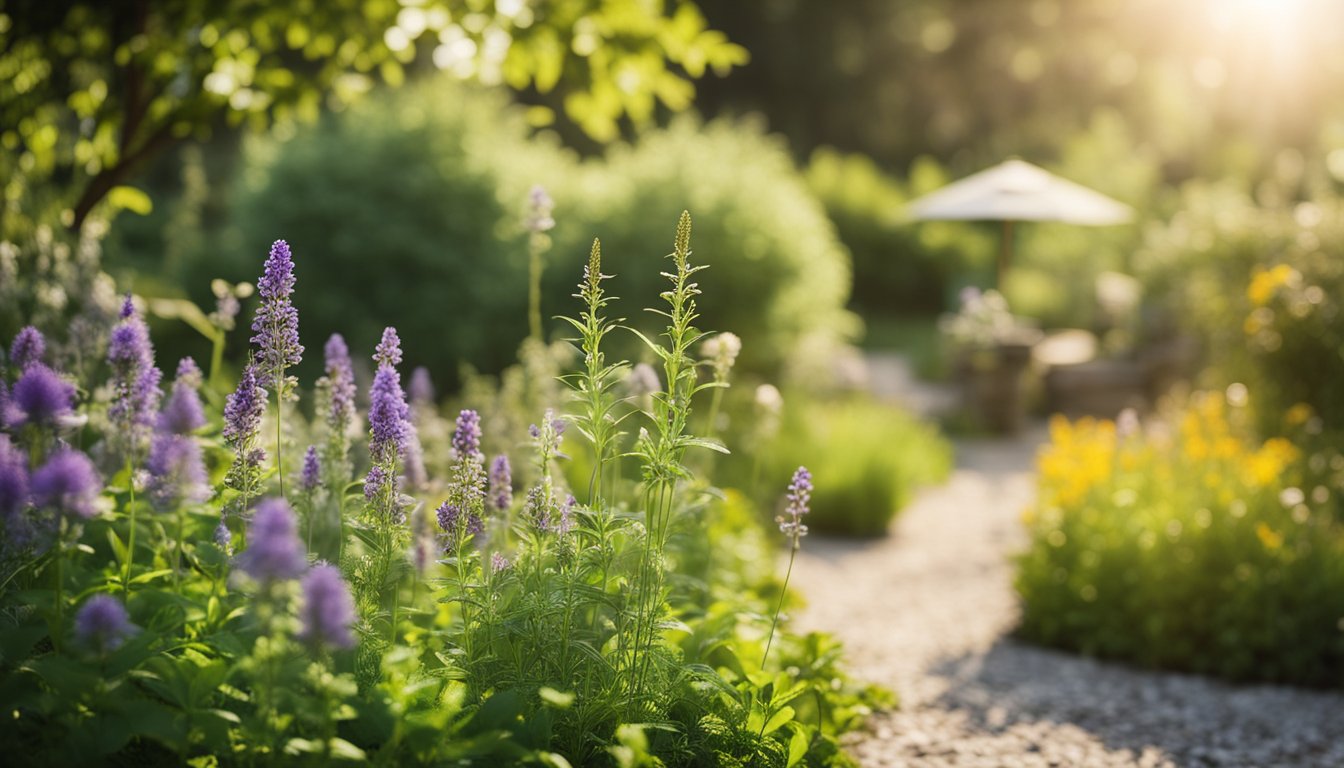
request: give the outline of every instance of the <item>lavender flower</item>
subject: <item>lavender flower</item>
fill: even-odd
[[[223,439],[236,449],[251,443],[257,436],[266,407],[267,393],[258,383],[256,366],[250,364],[244,368],[235,391],[225,399]]]
[[[408,387],[408,392],[411,402],[415,405],[429,407],[435,403],[436,397],[435,389],[428,371],[424,366],[418,366],[412,372]]]
[[[11,538],[14,532],[14,527],[20,523],[20,518],[29,501],[29,479],[26,467],[27,462],[23,452],[13,445],[7,435],[0,434],[0,519],[7,528]]]
[[[231,553],[232,534],[225,521],[222,517],[214,532],[214,540],[217,546],[226,553]]]
[[[297,524],[291,508],[283,499],[269,498],[259,503],[247,532],[247,549],[239,556],[238,563],[241,570],[258,581],[267,584],[277,581],[296,578],[304,572],[307,566],[305,548],[297,533]]]
[[[475,410],[465,409],[460,412],[456,422],[456,429],[452,440],[452,444],[460,460],[483,461],[480,449],[481,434],[479,414]]]
[[[250,340],[260,348],[259,364],[262,380],[283,396],[292,384],[285,376],[285,369],[301,362],[304,347],[299,343],[298,313],[291,300],[295,284],[294,265],[288,244],[283,240],[277,240],[272,246],[264,267],[264,274],[258,282],[258,292],[262,300],[258,308],[251,327],[254,335]]]
[[[113,651],[138,630],[130,621],[127,611],[120,601],[108,594],[98,594],[88,599],[77,612],[74,621],[74,632],[79,643],[101,654]]]
[[[328,417],[328,424],[337,434],[344,435],[345,429],[353,419],[355,412],[356,385],[354,380],[353,367],[347,345],[340,334],[333,334],[328,340],[324,348],[325,372],[330,388],[330,399]]]
[[[321,478],[321,463],[316,447],[310,445],[305,453],[301,472],[300,483],[302,489],[307,493],[311,493],[319,486]]]
[[[53,454],[46,463],[34,472],[31,479],[31,489],[34,502],[37,507],[84,519],[92,518],[98,512],[96,503],[101,489],[101,481],[90,459],[83,452],[65,447]]]
[[[554,228],[555,224],[552,214],[554,207],[554,202],[544,188],[539,185],[534,185],[529,192],[528,201],[528,209],[524,223],[527,230],[531,233],[538,234],[546,232]]]
[[[445,501],[436,509],[436,518],[440,529],[443,533],[444,551],[450,554],[455,553],[459,542],[469,537],[482,534],[484,530],[483,520],[477,515],[463,511],[462,507]]]
[[[811,473],[804,467],[800,466],[795,472],[788,487],[787,506],[784,514],[776,517],[780,530],[790,539],[795,550],[799,548],[801,538],[807,534],[809,528],[801,522],[803,516],[809,512],[810,496],[813,489]]]
[[[374,359],[379,366],[398,366],[402,361],[402,352],[400,346],[400,340],[394,327],[386,327],[380,341],[375,350]]]
[[[383,359],[389,361],[379,365],[370,392],[369,422],[371,467],[365,482],[365,496],[371,500],[386,499],[387,509],[381,511],[395,521],[397,516],[391,509],[395,504],[395,481],[398,461],[404,453],[409,430],[409,409],[405,401],[398,374],[391,361],[394,356],[380,344],[380,355],[385,351],[389,352]],[[388,341],[389,334],[384,334],[384,342]],[[390,338],[395,340],[395,332],[391,332]]]
[[[206,421],[198,391],[201,381],[201,372],[192,359],[188,356],[180,361],[175,379],[166,402],[160,412],[157,425],[160,432],[182,435],[187,435],[205,425]]]
[[[354,603],[349,588],[337,567],[327,564],[321,564],[312,568],[302,579],[303,604],[300,613],[301,628],[298,634],[300,639],[315,646],[342,649],[352,648],[356,643],[350,628],[356,618]]]
[[[564,503],[561,505],[559,519],[554,529],[556,534],[563,538],[572,530],[574,524],[573,517],[573,511],[577,505],[577,499],[572,495],[568,495]]]
[[[162,374],[154,365],[154,353],[147,326],[135,309],[131,296],[127,294],[121,313],[121,320],[113,329],[109,338],[107,358],[113,370],[112,382],[114,398],[108,412],[109,417],[119,430],[128,451],[133,453],[147,436],[161,397],[159,386]]]
[[[378,496],[384,485],[390,482],[387,474],[382,467],[375,465],[371,466],[366,476],[363,488],[365,497],[368,501],[372,501]]]
[[[199,444],[189,435],[160,432],[154,439],[145,465],[150,478],[148,489],[151,502],[156,509],[163,511],[174,509],[184,504],[198,504],[209,498],[210,494],[206,470]]]
[[[7,398],[4,417],[5,424],[11,428],[29,425],[52,427],[66,426],[72,416],[72,404],[75,394],[75,387],[42,363],[32,363],[24,371]]]
[[[549,483],[544,483],[533,486],[529,490],[523,508],[523,517],[538,533],[544,533],[551,530],[554,507],[554,501]]]
[[[29,325],[20,330],[12,340],[9,355],[9,363],[18,369],[23,370],[36,363],[41,363],[46,347],[44,336],[33,326]]]
[[[497,511],[502,512],[506,511],[512,504],[511,466],[507,455],[501,454],[496,456],[492,462],[488,482],[488,497],[490,505]]]
[[[490,569],[492,574],[497,574],[506,570],[511,566],[511,562],[505,556],[498,552],[492,554],[490,562]]]

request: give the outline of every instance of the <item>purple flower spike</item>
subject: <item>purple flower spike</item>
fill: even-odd
[[[573,517],[573,511],[577,504],[577,500],[573,495],[569,495],[561,506],[559,519],[555,527],[555,531],[558,536],[563,537],[567,535],[572,529],[574,524]]]
[[[355,412],[355,403],[356,387],[353,371],[353,366],[348,348],[341,334],[333,334],[328,340],[324,348],[325,372],[330,383],[331,391],[330,412],[328,416],[328,424],[346,425],[352,420]]]
[[[386,327],[380,341],[376,347],[374,359],[379,366],[396,366],[402,362],[402,352],[400,346],[400,340],[394,327]]]
[[[507,455],[499,454],[492,462],[489,476],[488,497],[490,505],[499,512],[505,512],[512,504],[511,467]]]
[[[523,516],[537,532],[544,533],[551,530],[553,500],[548,491],[550,487],[539,484],[530,488],[523,508]]]
[[[321,475],[321,465],[316,446],[309,446],[304,457],[300,481],[301,486],[304,491],[311,492],[317,488],[320,483]]]
[[[54,371],[41,363],[31,363],[15,384],[7,399],[4,420],[9,427],[17,427],[30,424],[51,427],[64,425],[72,415],[72,405],[76,388]]]
[[[161,511],[173,510],[184,504],[198,504],[209,498],[210,494],[206,470],[199,445],[191,436],[171,433],[161,433],[155,436],[145,467],[150,477],[149,496],[154,507]]]
[[[477,515],[463,512],[462,508],[445,500],[436,510],[436,517],[440,530],[443,531],[444,551],[450,554],[455,553],[459,538],[482,534],[484,529],[483,522]]]
[[[29,499],[29,480],[27,470],[27,459],[23,452],[14,446],[7,435],[0,434],[0,519],[7,527],[16,524],[19,516],[27,506]]]
[[[800,546],[800,539],[807,534],[809,528],[801,522],[803,516],[809,512],[810,496],[813,489],[811,473],[804,467],[800,466],[795,472],[788,488],[786,513],[775,518],[781,531],[792,540],[792,544],[795,550]]]
[[[129,293],[123,305],[120,322],[113,328],[109,337],[107,357],[113,372],[112,382],[114,398],[108,410],[108,416],[119,429],[127,450],[135,453],[153,425],[161,396],[159,385],[163,374],[154,366],[154,353],[146,324],[136,311]]]
[[[542,185],[534,185],[529,192],[527,213],[525,219],[525,226],[528,231],[538,235],[554,228],[555,224],[552,214],[554,207],[554,202]]]
[[[221,519],[214,532],[214,540],[217,546],[227,553],[231,553],[232,534],[225,521]]]
[[[130,621],[127,611],[121,602],[110,595],[98,594],[88,599],[77,612],[74,621],[74,630],[76,638],[80,644],[101,654],[113,651],[138,630]]]
[[[20,330],[13,339],[10,349],[9,363],[18,369],[23,370],[36,363],[40,363],[45,353],[46,346],[44,336],[33,326],[29,325]]]
[[[370,404],[368,418],[370,429],[370,451],[375,463],[386,463],[389,457],[394,458],[403,452],[408,433],[407,424],[409,413],[395,368],[383,364],[378,370],[370,389]]]
[[[307,567],[305,548],[297,533],[297,524],[292,510],[283,499],[269,498],[259,503],[247,532],[247,548],[239,557],[239,565],[242,570],[256,580],[268,584],[276,581],[293,579],[303,574]]]
[[[179,364],[177,375],[168,398],[159,415],[157,427],[160,431],[180,435],[186,435],[205,425],[206,421],[197,388],[201,385],[201,375],[199,369],[191,358],[184,358]]]
[[[300,611],[301,629],[297,636],[313,646],[347,650],[356,644],[351,629],[356,617],[354,603],[349,589],[338,568],[328,564],[321,564],[312,568],[302,580],[303,604]]]
[[[388,481],[388,476],[382,467],[376,465],[371,467],[366,475],[364,486],[364,494],[367,500],[372,501],[376,498],[382,488]]]
[[[412,403],[419,406],[432,406],[436,399],[436,392],[429,373],[425,367],[420,366],[413,369],[408,387],[408,392]]]
[[[298,313],[291,300],[295,284],[294,265],[288,244],[283,240],[277,240],[272,246],[264,267],[264,272],[258,283],[258,293],[262,301],[258,307],[251,327],[254,334],[250,341],[259,347],[259,366],[263,382],[284,392],[287,386],[284,370],[300,363],[304,349],[299,342]]]
[[[456,422],[456,429],[452,440],[452,444],[460,460],[470,459],[478,461],[482,459],[480,450],[481,430],[479,424],[479,415],[475,410],[465,409],[460,412]]]
[[[47,462],[33,473],[31,480],[31,491],[36,506],[81,519],[90,519],[97,514],[96,502],[101,489],[101,481],[90,459],[83,452],[66,447],[52,455]]]
[[[225,441],[237,447],[243,445],[257,435],[266,407],[267,393],[259,384],[255,365],[248,365],[244,370],[235,391],[227,397],[224,410],[224,426],[222,435]]]
[[[494,552],[491,557],[491,572],[497,574],[507,570],[511,565],[510,561],[505,556],[498,552]]]

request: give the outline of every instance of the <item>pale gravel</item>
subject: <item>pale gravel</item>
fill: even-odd
[[[1026,543],[1020,515],[1033,499],[1031,467],[1045,430],[1038,425],[1017,439],[960,442],[956,468],[947,485],[925,491],[898,520],[888,538],[864,542],[809,536],[795,566],[793,583],[808,598],[794,625],[831,631],[845,642],[851,671],[860,678],[885,685],[900,695],[900,709],[874,716],[867,730],[852,736],[847,748],[863,766],[943,766],[1001,768],[1013,766],[1279,766],[1344,767],[1344,695],[1270,686],[1233,686],[1192,676],[1152,672],[1032,647],[1010,637],[1018,616],[1010,557]]]

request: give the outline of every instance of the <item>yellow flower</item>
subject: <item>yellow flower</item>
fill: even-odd
[[[1256,530],[1256,534],[1263,546],[1268,550],[1272,552],[1279,550],[1282,546],[1283,540],[1282,536],[1278,533],[1274,531],[1264,522],[1260,522],[1257,526]]]
[[[1264,306],[1272,299],[1279,288],[1296,282],[1300,276],[1295,269],[1286,264],[1279,264],[1268,270],[1257,268],[1252,277],[1247,289],[1247,295],[1252,304],[1256,306]]]

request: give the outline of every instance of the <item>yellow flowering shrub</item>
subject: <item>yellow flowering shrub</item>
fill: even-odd
[[[1016,585],[1023,602],[1022,635],[1037,642],[1146,665],[1214,674],[1234,679],[1344,686],[1344,530],[1340,526],[1336,488],[1310,484],[1309,459],[1293,440],[1282,436],[1260,441],[1252,432],[1244,387],[1228,394],[1201,393],[1142,428],[1136,420],[1054,419],[1050,426],[1050,441],[1038,455],[1038,502],[1024,517],[1031,543],[1019,559]]]

